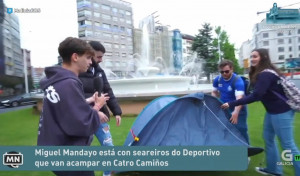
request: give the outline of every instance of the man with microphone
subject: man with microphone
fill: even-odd
[[[121,121],[121,116],[122,112],[120,107],[107,79],[106,75],[103,69],[98,65],[102,60],[105,50],[104,46],[100,42],[94,41],[90,41],[89,43],[94,50],[94,56],[92,60],[92,64],[88,71],[79,75],[80,80],[82,81],[85,94],[85,97],[91,97],[96,91],[104,94],[108,96],[109,100],[107,101],[107,105],[100,109],[100,114],[105,117],[110,117],[107,107],[108,106],[111,111],[116,118],[116,125],[120,127]],[[112,141],[112,137],[109,129],[109,125],[106,123],[101,123],[98,130],[95,134],[102,146],[114,146]],[[104,171],[103,176],[110,176],[110,171]]]

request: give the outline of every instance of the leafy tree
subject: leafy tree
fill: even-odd
[[[210,73],[215,72],[217,68],[217,62],[213,51],[214,49],[212,43],[213,39],[212,38],[212,28],[209,23],[205,23],[202,25],[202,29],[199,29],[199,34],[196,35],[194,41],[192,45],[192,50],[197,53],[198,60],[197,58],[196,62],[201,62],[203,59],[203,67],[202,65],[203,71],[204,71],[208,81],[210,82]]]
[[[233,62],[234,67],[234,71],[238,73],[242,73],[243,71],[240,67],[237,60],[235,56],[235,48],[233,43],[232,45],[229,41],[229,38],[226,31],[222,30],[220,26],[218,26],[217,28],[216,26],[215,32],[218,37],[213,39],[213,45],[215,49],[214,51],[215,53],[213,54],[219,58],[218,46],[218,42],[220,43],[221,59],[225,59],[230,60]]]

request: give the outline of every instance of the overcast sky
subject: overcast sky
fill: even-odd
[[[183,33],[192,35],[196,35],[204,22],[209,22],[213,26],[221,26],[228,34],[230,38],[230,42],[234,43],[236,48],[239,48],[242,42],[252,38],[252,33],[253,25],[265,18],[265,14],[257,15],[257,12],[270,10],[274,2],[277,2],[279,8],[280,7],[296,4],[285,8],[300,8],[300,4],[297,4],[300,0],[279,0],[275,1],[271,0],[208,0],[208,1],[194,0],[126,0],[132,3],[134,26],[138,28],[138,21],[156,11],[159,16],[157,19],[164,25],[170,25],[171,29],[178,29]],[[58,44],[64,39],[69,36],[77,37],[78,35],[76,4],[76,0],[4,0],[7,7],[14,8],[40,8],[42,13],[36,13],[28,14],[20,13],[16,14],[19,18],[21,38],[21,47],[31,50],[32,65],[36,67],[43,67],[52,65],[57,63],[58,51],[57,53]]]

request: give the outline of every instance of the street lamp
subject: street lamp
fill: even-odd
[[[222,59],[221,60],[221,56],[220,43],[220,32],[218,35],[218,47],[219,59],[219,63],[220,63]]]
[[[25,83],[25,89],[26,93],[29,93],[28,86],[28,80],[27,65],[27,55],[26,50],[27,49],[23,48],[23,55],[24,69]]]

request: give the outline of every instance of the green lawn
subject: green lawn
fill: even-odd
[[[26,109],[8,113],[0,114],[0,145],[23,145],[32,146],[36,145],[39,115],[34,114],[32,109]],[[251,157],[251,161],[247,171],[239,172],[131,172],[119,174],[120,175],[147,175],[151,176],[156,175],[179,176],[196,176],[200,175],[211,176],[215,176],[219,175],[226,176],[250,176],[261,175],[254,171],[254,167],[259,166],[265,166],[264,153]],[[249,115],[248,122],[250,138],[250,141],[253,146],[259,146],[263,147],[264,143],[262,137],[263,116],[265,111],[261,103],[254,103],[249,106]],[[111,119],[110,125],[115,145],[123,145],[124,141],[135,118],[127,117],[123,118],[121,127],[116,127],[114,118]],[[8,172],[0,171],[0,176],[53,176],[52,172],[23,171]],[[294,175],[293,167],[289,166],[284,166],[284,175]],[[300,128],[295,129],[295,138],[298,148],[300,147],[300,135],[296,135],[296,134],[300,134]],[[300,126],[300,113],[296,113],[295,122],[294,126]],[[98,146],[100,143],[95,139],[91,145]],[[102,175],[102,171],[97,171],[96,176]]]

